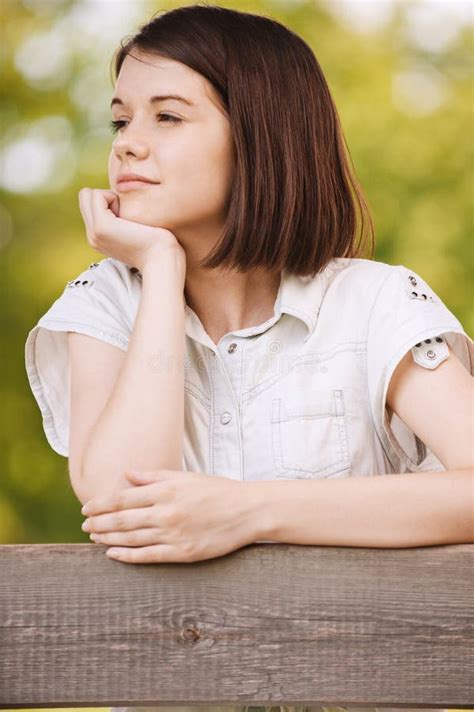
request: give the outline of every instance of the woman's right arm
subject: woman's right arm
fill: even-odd
[[[184,369],[185,335],[184,287],[186,267],[179,253],[169,250],[145,264],[142,269],[142,289],[138,311],[128,348],[116,381],[106,405],[86,438],[82,453],[77,490],[84,501],[120,488],[133,486],[123,473],[128,470],[182,469],[182,456],[184,432]]]

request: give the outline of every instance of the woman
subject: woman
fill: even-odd
[[[32,390],[42,411],[46,436],[54,450],[68,459],[72,486],[90,518],[86,528],[93,540],[118,549],[106,553],[123,562],[193,561],[216,557],[256,541],[339,545],[397,547],[472,541],[466,512],[472,467],[469,420],[474,344],[459,322],[422,278],[408,267],[373,261],[373,226],[363,194],[351,170],[340,123],[324,75],[311,49],[291,30],[268,18],[218,7],[194,5],[159,14],[121,47],[115,58],[115,91],[112,103],[114,139],[108,163],[110,190],[82,188],[78,197],[89,244],[107,257],[76,276],[27,337],[26,364]],[[368,516],[389,502],[383,517]],[[442,522],[422,518],[435,510]],[[360,210],[361,230],[357,244],[357,206]],[[222,504],[232,499],[232,516]],[[400,478],[368,478],[396,473]],[[370,253],[363,258],[367,237]]]

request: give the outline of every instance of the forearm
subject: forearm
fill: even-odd
[[[131,484],[124,477],[125,470],[181,469],[184,422],[184,358],[185,342],[184,319],[184,290],[185,271],[180,261],[172,254],[145,266],[142,272],[142,291],[138,311],[126,356],[110,398],[90,434],[84,452],[81,475],[85,491],[92,497]]]
[[[436,471],[366,477],[350,477],[341,479],[250,482],[247,493],[253,509],[253,521],[258,535],[255,540],[315,545],[395,548],[462,543],[474,543],[474,474],[472,468],[467,470]]]

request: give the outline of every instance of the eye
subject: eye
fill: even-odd
[[[111,120],[109,124],[113,134],[117,133],[127,122],[123,120]],[[167,119],[164,123],[179,123],[183,120],[179,118],[162,112],[156,116],[157,118],[164,117]]]

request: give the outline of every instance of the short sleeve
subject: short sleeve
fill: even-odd
[[[400,360],[410,350],[415,361],[426,368],[435,369],[449,356],[448,345],[470,374],[474,374],[474,343],[459,321],[421,276],[403,265],[390,266],[373,302],[368,320],[367,341],[367,373],[370,407],[375,430],[388,458],[396,472],[411,472],[421,470],[445,470],[444,466],[435,455],[407,426],[394,412],[390,419],[386,407],[386,397],[391,377]]]
[[[136,310],[138,280],[133,271],[126,265],[112,258],[106,258],[100,262],[92,264],[74,279],[68,282],[63,292],[28,334],[25,346],[25,364],[29,383],[42,415],[44,431],[51,448],[61,455],[68,457],[70,386],[70,370],[67,332],[72,331],[92,336],[126,351],[133,326],[133,315]]]

